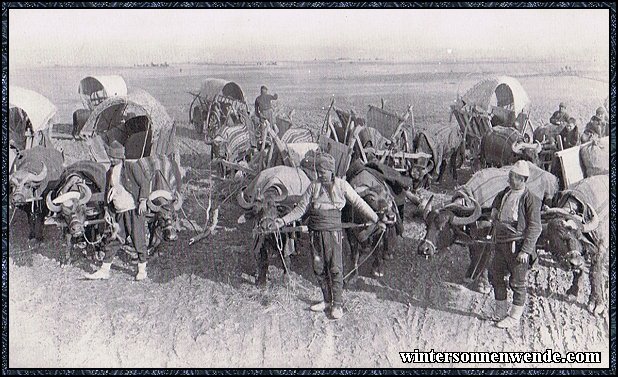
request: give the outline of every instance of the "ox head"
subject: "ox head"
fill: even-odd
[[[397,209],[395,205],[393,196],[384,187],[378,186],[373,186],[366,190],[361,196],[374,211],[378,216],[380,220],[388,224],[394,224],[397,220]]]
[[[163,239],[167,241],[173,241],[178,238],[175,225],[177,218],[177,212],[181,209],[183,201],[181,195],[173,195],[170,191],[161,189],[161,190],[152,191],[147,200],[147,206],[154,218],[155,225],[155,229],[162,231]]]
[[[21,204],[36,199],[36,191],[47,177],[48,172],[46,164],[41,161],[41,170],[37,173],[24,170],[17,170],[11,175],[9,180],[10,188],[10,199],[12,204]]]
[[[274,184],[266,184],[264,189],[258,189],[253,196],[242,190],[240,191],[237,198],[239,205],[248,212],[249,216],[257,220],[255,222],[258,231],[266,231],[274,229],[274,220],[279,217],[279,208],[281,204],[288,196],[288,191],[286,187],[281,184],[278,183]]]
[[[481,215],[481,208],[479,203],[470,195],[464,191],[459,191],[453,198],[451,203],[441,208],[433,209],[424,213],[424,220],[427,228],[425,237],[418,246],[418,254],[427,257],[433,256],[438,251],[447,248],[453,244],[457,237],[461,232],[458,227],[475,223]]]
[[[69,234],[75,239],[79,239],[84,236],[87,217],[87,210],[86,206],[92,196],[92,191],[79,176],[74,175],[68,178],[59,190],[55,191],[59,194],[55,198],[51,191],[47,194],[46,201],[48,209],[52,212],[60,215],[68,227]]]
[[[543,150],[543,145],[538,141],[531,143],[521,141],[517,141],[512,146],[512,152],[516,155],[521,159],[532,162],[536,165],[540,164],[539,163],[539,153]]]
[[[591,216],[589,221],[585,221],[582,215],[586,205],[573,198],[569,197],[562,207],[550,208],[542,212],[542,218],[548,222],[545,230],[544,228],[544,237],[548,250],[559,262],[562,267],[568,270],[579,270],[583,265],[585,261],[586,250],[596,250],[596,246],[587,238],[587,234],[598,228],[599,224],[599,219],[597,214],[593,207],[589,206]]]

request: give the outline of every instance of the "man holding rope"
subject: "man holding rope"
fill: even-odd
[[[313,267],[323,294],[323,300],[309,308],[313,311],[319,312],[330,308],[332,317],[337,320],[342,317],[343,270],[342,251],[343,234],[341,220],[341,212],[347,201],[373,223],[377,223],[381,231],[386,230],[386,225],[379,220],[378,216],[373,210],[356,192],[347,181],[335,176],[336,167],[334,158],[330,154],[322,153],[316,156],[316,170],[318,179],[310,184],[297,205],[293,210],[282,218],[275,219],[278,228],[301,218],[309,210],[309,221],[308,225],[312,247]]]

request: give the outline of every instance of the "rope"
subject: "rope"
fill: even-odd
[[[385,232],[382,230],[379,238],[374,247],[371,251],[365,258],[363,261],[356,266],[346,275],[343,278],[344,281],[353,273],[358,270],[358,268],[364,264],[380,245]]]
[[[284,272],[288,272],[289,270],[285,262],[285,258],[283,254],[283,240],[281,234],[282,233],[278,231],[274,233],[274,236],[277,249],[281,258],[283,266],[284,266]]]

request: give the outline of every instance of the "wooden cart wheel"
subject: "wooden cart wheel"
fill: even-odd
[[[190,106],[189,113],[189,119],[190,123],[194,126],[198,133],[203,134],[203,129],[204,125],[203,118],[203,114],[201,101],[198,102],[199,96],[195,96]]]

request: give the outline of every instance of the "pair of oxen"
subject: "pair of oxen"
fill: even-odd
[[[596,176],[584,179],[567,190],[559,191],[556,177],[530,163],[532,173],[528,184],[533,193],[543,197],[543,231],[537,245],[558,261],[559,266],[573,273],[572,283],[567,292],[570,298],[576,298],[581,288],[584,271],[588,270],[591,290],[587,306],[592,313],[601,314],[606,308],[605,286],[608,280],[609,210],[607,176]],[[466,275],[474,279],[487,281],[488,267],[491,257],[491,223],[489,219],[490,206],[497,194],[507,186],[508,167],[481,169],[455,194],[450,202],[439,207],[426,203],[420,208],[427,228],[426,234],[418,246],[418,255],[429,257],[457,243],[469,247],[471,262]],[[296,233],[281,234],[273,233],[275,219],[288,212],[310,184],[311,171],[301,168],[278,166],[262,171],[238,196],[238,203],[254,217],[254,253],[257,263],[257,284],[265,284],[268,267],[268,254],[278,252],[285,266],[289,266],[289,245],[295,239]],[[384,275],[384,260],[389,258],[396,244],[396,237],[402,233],[403,208],[397,208],[394,199],[397,191],[409,186],[405,180],[396,179],[387,166],[370,162],[363,168],[348,172],[347,180],[382,219],[391,221],[384,236],[372,229],[348,227],[346,233],[353,259],[353,277],[357,276],[360,253],[369,251],[375,253],[372,272],[376,278]],[[343,210],[343,223],[363,223],[350,207]]]
[[[588,311],[601,315],[606,309],[609,262],[609,176],[599,175],[586,178],[572,185],[567,190],[559,191],[557,178],[550,173],[530,164],[531,174],[528,183],[529,189],[536,195],[543,196],[543,206],[541,212],[543,230],[536,247],[542,249],[558,262],[558,266],[573,273],[571,285],[566,292],[570,300],[576,300],[581,289],[584,273],[587,269],[590,285],[590,294],[588,300]],[[477,281],[488,289],[488,271],[492,250],[490,207],[497,193],[506,187],[507,167],[500,169],[490,168],[479,171],[456,193],[448,204],[426,211],[424,218],[427,228],[426,235],[417,248],[419,254],[429,257],[456,244],[468,246],[471,260],[466,277]]]
[[[275,219],[289,212],[315,178],[315,172],[312,168],[311,157],[306,157],[300,167],[276,166],[263,170],[253,179],[249,185],[240,191],[237,198],[240,206],[246,211],[243,217],[254,218],[254,236],[253,251],[257,264],[257,285],[266,285],[269,255],[273,253],[278,254],[283,263],[286,275],[290,264],[289,256],[294,253],[294,245],[301,227],[292,227],[290,232],[279,232],[274,225]],[[372,273],[376,278],[384,275],[384,260],[392,258],[392,252],[395,245],[397,236],[403,233],[402,220],[395,199],[396,192],[402,189],[406,179],[386,165],[374,163],[348,170],[347,181],[388,226],[384,233],[380,232],[376,224],[369,224],[350,206],[346,205],[342,212],[343,224],[351,250],[354,269],[349,282],[357,276],[361,252],[374,254]]]
[[[76,248],[87,254],[90,249],[99,260],[103,255],[103,250],[107,242],[117,237],[117,225],[108,212],[104,196],[107,176],[107,165],[87,160],[77,162],[65,167],[63,154],[54,148],[38,146],[19,152],[10,174],[10,200],[11,204],[24,210],[27,214],[29,226],[29,238],[42,240],[44,223],[55,224],[62,228],[66,241],[66,248],[60,257],[61,263],[65,264],[71,261],[71,251]],[[137,160],[124,162],[128,164],[139,164],[150,182],[150,194],[147,201],[148,212],[146,216],[149,251],[155,249],[163,240],[171,241],[176,239],[176,213],[182,205],[182,199],[180,195],[181,181],[180,169],[175,159],[167,156],[151,156]],[[130,244],[126,242],[125,247],[130,254],[134,250]]]

